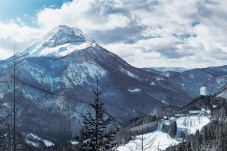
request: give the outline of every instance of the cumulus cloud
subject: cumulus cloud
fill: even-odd
[[[1,42],[0,48],[0,52],[1,54],[0,59],[5,59],[13,55],[14,48],[14,44],[15,46],[16,51],[19,51],[25,49],[27,46],[36,41],[45,33],[40,30],[41,29],[36,29],[29,27],[24,24],[20,18],[17,18],[17,20],[12,20],[8,22],[0,22],[0,44]]]
[[[59,9],[46,8],[38,13],[37,16],[38,20],[37,21],[40,26],[47,27],[51,27],[55,26],[59,24],[66,24],[70,26],[76,26],[85,30],[112,30],[116,28],[123,28],[128,26],[130,22],[130,19],[126,16],[117,12],[111,12],[115,9],[111,3],[112,2],[100,0],[90,0],[84,1],[80,0],[78,1],[74,1],[70,3],[66,3]]]
[[[227,56],[227,29],[227,11],[225,7],[227,3],[226,1],[205,0],[187,0],[183,1],[175,0],[112,0],[108,1],[104,0],[76,0],[62,4],[62,8],[46,8],[37,13],[36,22],[40,28],[34,29],[22,24],[20,19],[16,20],[21,23],[14,22],[6,25],[13,26],[14,30],[0,36],[0,39],[11,39],[15,33],[18,38],[13,40],[23,43],[32,37],[42,37],[41,34],[60,24],[65,24],[72,27],[78,27],[102,46],[115,53],[131,64],[138,67],[165,66],[201,67],[227,64],[226,58]],[[38,29],[42,31],[37,34]],[[0,30],[2,29],[0,23]]]

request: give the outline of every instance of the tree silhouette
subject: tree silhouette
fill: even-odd
[[[110,124],[111,120],[105,113],[105,111],[103,107],[104,103],[103,103],[99,100],[99,96],[100,96],[102,92],[99,90],[98,85],[98,80],[97,82],[97,90],[95,91],[93,91],[96,96],[95,100],[92,104],[91,102],[90,105],[93,109],[94,111],[94,115],[91,114],[93,113],[88,113],[87,115],[83,116],[83,120],[84,124],[83,128],[81,132],[81,137],[79,138],[80,144],[80,150],[83,151],[100,151],[109,149],[113,148],[114,144],[113,141],[114,133],[113,131],[109,132],[107,132],[107,126]]]

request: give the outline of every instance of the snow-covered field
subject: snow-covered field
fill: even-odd
[[[154,151],[158,149],[158,148],[163,150],[164,149],[171,145],[168,144],[174,144],[172,145],[179,143],[174,139],[173,139],[167,134],[157,130],[157,131],[152,132],[150,133],[144,134],[144,150],[147,151]],[[142,135],[138,135],[140,136],[136,136],[135,140],[132,140],[127,144],[118,148],[118,151],[138,151],[142,150]]]
[[[181,117],[176,120],[177,122],[177,126],[178,132],[182,131],[186,131],[190,133],[190,134],[194,134],[196,131],[197,130],[201,130],[203,126],[204,126],[210,122],[210,120],[205,116],[191,116],[189,117]],[[185,124],[186,122],[186,126]]]
[[[143,144],[144,148],[143,149],[146,151],[154,151],[158,149],[164,150],[165,149],[171,145],[177,144],[179,143],[179,139],[176,138],[178,138],[181,131],[183,131],[191,134],[196,132],[197,129],[201,130],[203,126],[204,126],[210,122],[210,121],[207,117],[203,116],[192,116],[188,117],[181,117],[176,120],[177,124],[177,133],[175,138],[171,138],[168,134],[161,131],[163,123],[167,124],[169,122],[167,121],[161,121],[159,122],[157,130],[149,133],[144,134],[143,136],[141,135],[136,136],[133,140],[129,141],[126,145],[118,147],[117,151],[141,151],[142,149],[142,137],[144,138],[143,141],[144,140]],[[186,127],[185,125],[186,122]]]

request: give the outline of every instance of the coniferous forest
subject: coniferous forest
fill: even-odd
[[[213,121],[204,127],[201,131],[197,130],[195,134],[187,136],[187,141],[186,141],[175,146],[172,146],[166,149],[166,151],[226,151],[227,149],[227,122],[225,121]]]
[[[166,149],[166,151],[226,151],[227,149],[227,104],[226,100],[220,99],[218,100],[220,101],[216,100],[219,105],[217,108],[212,111],[211,122],[207,125],[203,127],[201,131],[197,130],[196,133],[191,135],[187,136],[186,141],[179,144],[175,146],[172,146]],[[211,96],[208,96],[204,98],[208,100],[212,101]]]

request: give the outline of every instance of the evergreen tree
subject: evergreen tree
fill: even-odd
[[[1,129],[0,134],[0,150],[3,151],[10,151],[14,150],[14,148],[13,143],[14,145],[13,136],[14,138],[13,129],[10,127],[8,127],[4,129]],[[19,151],[26,151],[30,150],[28,145],[26,143],[25,138],[22,134],[18,133],[16,133],[16,143],[15,141],[16,146],[16,150]]]
[[[177,130],[177,125],[176,121],[173,121],[170,123],[169,132],[168,134],[173,138],[175,137]]]
[[[83,118],[84,125],[83,128],[81,132],[81,137],[79,138],[80,144],[80,150],[83,151],[101,151],[113,148],[114,145],[113,140],[113,131],[109,132],[107,132],[107,127],[110,123],[111,121],[109,117],[105,114],[105,111],[103,107],[104,103],[103,103],[99,100],[99,96],[102,92],[98,89],[98,80],[97,83],[97,90],[95,91],[93,91],[96,96],[95,100],[92,104],[91,102],[90,105],[93,109],[95,114],[93,115],[90,113],[86,114],[88,115],[83,116],[84,120]]]
[[[170,124],[169,125],[163,124],[162,131],[170,135],[170,137],[174,138],[176,134],[177,130],[177,125],[176,121],[170,121]]]

